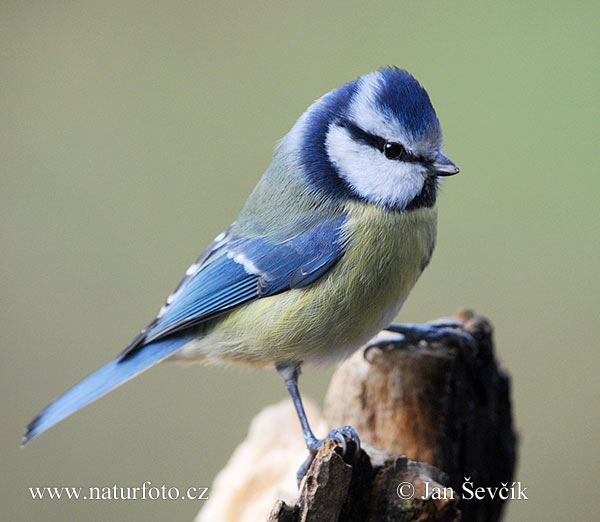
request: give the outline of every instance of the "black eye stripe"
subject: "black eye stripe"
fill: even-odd
[[[347,129],[354,140],[359,141],[377,149],[381,152],[383,152],[385,146],[386,140],[380,137],[367,132],[348,120],[341,120],[337,124]]]
[[[338,125],[347,129],[353,139],[375,148],[387,156],[385,158],[408,162],[427,162],[422,158],[418,157],[408,152],[401,143],[389,142],[383,138],[365,131],[350,121],[345,119],[337,121]],[[386,152],[386,145],[389,150],[389,145],[396,145],[402,148],[401,152],[397,155],[393,156],[388,156]]]

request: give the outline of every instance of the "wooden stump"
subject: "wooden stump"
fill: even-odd
[[[444,476],[438,470],[424,463],[411,462],[405,457],[400,457],[369,447],[354,456],[342,456],[341,447],[335,442],[327,440],[320,449],[302,484],[298,502],[293,507],[277,500],[267,522],[366,522],[415,521],[460,522],[460,513],[457,507],[458,498],[449,491],[445,499],[428,497],[426,488],[444,488],[436,479]]]
[[[476,342],[476,349],[438,344],[395,349],[392,342],[388,350],[370,350],[365,359],[362,352],[355,354],[340,367],[333,377],[325,401],[325,417],[330,426],[352,424],[363,441],[394,454],[405,455],[411,460],[428,463],[448,474],[446,484],[460,494],[465,480],[469,479],[477,487],[500,487],[502,483],[511,483],[516,462],[516,436],[512,424],[509,375],[496,363],[492,338],[492,326],[488,321],[468,310],[459,310],[453,318],[463,323],[463,330],[471,334]],[[458,504],[464,521],[495,521],[500,519],[503,503],[500,498],[462,501]],[[382,332],[379,339],[393,336],[387,332]]]

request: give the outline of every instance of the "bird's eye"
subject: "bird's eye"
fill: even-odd
[[[383,151],[387,159],[399,159],[407,155],[406,150],[402,144],[394,142],[386,142],[384,146],[384,150]]]

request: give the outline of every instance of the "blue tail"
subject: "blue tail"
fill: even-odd
[[[71,414],[169,356],[189,341],[188,337],[173,337],[157,341],[145,346],[128,358],[119,357],[87,377],[49,405],[27,426],[22,445],[26,444],[32,439]]]

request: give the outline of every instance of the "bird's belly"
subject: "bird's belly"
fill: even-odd
[[[347,245],[345,254],[335,267],[312,285],[255,300],[200,328],[198,337],[177,353],[176,359],[235,362],[258,365],[296,361],[316,362],[340,358],[359,347],[392,321],[430,258],[435,243],[436,223],[436,208],[400,213],[386,212],[372,205],[353,203],[348,210],[349,219],[346,225]]]

